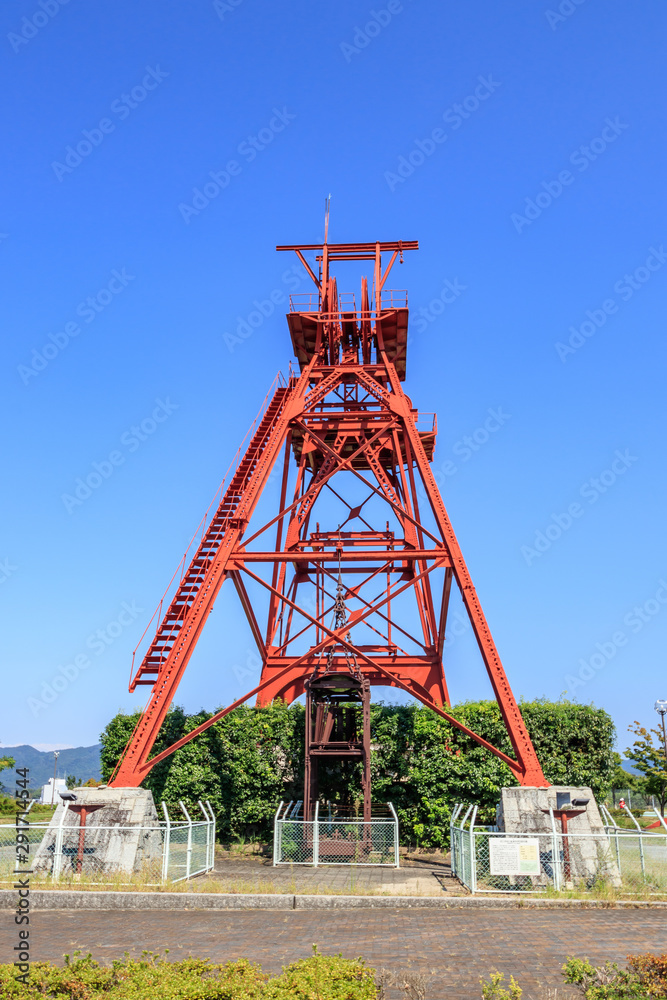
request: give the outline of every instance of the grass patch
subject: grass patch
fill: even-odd
[[[180,893],[186,894],[203,893],[236,894],[279,894],[292,895],[297,894],[320,895],[363,895],[392,894],[390,886],[386,890],[352,884],[346,888],[341,889],[315,884],[299,890],[294,879],[287,883],[275,883],[269,879],[225,879],[200,876],[191,880],[176,883],[162,882],[147,882],[139,875],[133,875],[123,872],[116,875],[103,874],[99,876],[69,875],[54,879],[48,876],[31,875],[31,889],[38,890]],[[0,881],[0,888],[9,889],[13,887],[14,881]]]
[[[37,822],[48,823],[55,812],[57,807],[61,803],[58,798],[54,805],[34,803],[28,814],[28,822]],[[17,813],[16,803],[14,799],[8,797],[6,801],[0,803],[0,824],[14,824]]]

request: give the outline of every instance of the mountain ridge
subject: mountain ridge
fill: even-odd
[[[17,768],[28,768],[29,790],[33,793],[41,788],[54,775],[54,755],[52,751],[41,751],[28,744],[12,747],[0,747],[0,756],[9,756],[15,760]],[[93,746],[68,748],[60,751],[57,763],[57,777],[64,778],[72,774],[83,782],[91,778],[101,782],[101,763],[100,759],[101,743]],[[16,769],[7,769],[0,772],[0,781],[5,792],[13,794],[17,778]]]

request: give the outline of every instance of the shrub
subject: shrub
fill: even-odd
[[[649,996],[657,998],[667,998],[667,953],[658,956],[649,953],[641,955],[628,956],[628,964],[630,971],[637,975],[642,984],[646,987]]]
[[[319,955],[314,945],[312,958],[298,961],[284,968],[281,975],[270,980],[262,996],[269,1000],[374,1000],[377,996],[374,970],[368,968],[361,959],[348,960],[339,956],[329,956]]]
[[[667,997],[667,955],[659,956],[648,955],[628,956],[629,970],[621,970],[617,964],[608,962],[603,966],[595,967],[586,959],[569,958],[563,968],[563,974],[566,982],[577,986],[585,1000],[630,1000],[635,997],[644,1000],[654,997]]]
[[[149,1000],[152,996],[165,1000],[376,1000],[374,973],[360,960],[347,960],[339,956],[322,956],[316,953],[312,957],[289,965],[279,976],[269,979],[258,966],[242,959],[217,966],[208,960],[191,958],[174,963],[147,952],[138,960],[126,957],[103,967],[88,954],[82,957],[76,951],[72,957],[66,955],[63,968],[44,962],[33,962],[28,984],[24,984],[15,978],[17,971],[12,964],[0,965],[0,996],[9,1000],[35,1000],[46,997],[77,1000],[94,1000],[98,997],[108,1000]]]
[[[523,991],[513,978],[514,977],[510,977],[509,989],[504,989],[504,977],[501,972],[491,973],[488,983],[484,980],[480,980],[482,988],[482,996],[483,1000],[520,1000]]]

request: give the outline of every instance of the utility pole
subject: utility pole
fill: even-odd
[[[52,799],[52,805],[54,805],[55,794],[56,780],[57,766],[57,762],[60,752],[61,751],[53,751],[54,755],[54,774],[53,778]]]
[[[661,717],[663,740],[665,755],[665,768],[667,771],[667,735],[665,717],[667,714],[667,699],[658,699],[655,704],[655,709]]]

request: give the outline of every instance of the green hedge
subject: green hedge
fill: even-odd
[[[76,952],[72,960],[68,955],[62,968],[47,962],[33,962],[29,974],[20,982],[21,971],[10,964],[0,965],[0,996],[14,1000],[30,1000],[44,997],[80,1000],[102,997],[112,1000],[147,1000],[153,996],[164,1000],[313,1000],[374,1000],[377,996],[373,970],[367,968],[362,960],[347,960],[340,957],[315,955],[284,968],[281,975],[271,978],[262,973],[260,967],[242,959],[217,966],[206,960],[190,958],[175,963],[146,953],[140,960],[126,959],[114,961],[110,966],[101,966],[88,955],[80,958]]]
[[[57,1000],[95,1000],[98,996],[114,1000],[143,1000],[159,996],[161,1000],[376,1000],[387,993],[380,985],[402,987],[406,996],[424,996],[414,980],[427,978],[413,973],[383,974],[376,979],[374,970],[366,966],[362,959],[350,960],[337,956],[320,956],[313,945],[313,957],[286,966],[280,975],[269,978],[259,966],[242,959],[220,965],[192,957],[174,963],[145,951],[141,959],[116,960],[109,966],[101,966],[89,956],[65,956],[64,967],[45,962],[33,962],[29,972],[12,964],[0,964],[0,996],[18,1000],[30,1000],[47,997]],[[585,959],[569,958],[562,968],[563,978],[586,1000],[644,1000],[667,997],[667,955],[628,955],[628,970],[621,970],[614,962],[596,968]],[[479,980],[484,1000],[520,1000],[522,990],[512,977],[506,988],[502,973],[492,973],[489,981]]]
[[[273,815],[279,801],[303,797],[304,707],[277,702],[266,708],[240,707],[154,768],[143,784],[153,791],[154,797],[176,807],[180,798],[197,811],[197,799],[209,799],[216,813],[221,840],[270,838]],[[452,805],[459,801],[479,803],[482,819],[492,820],[502,787],[517,783],[506,765],[457,729],[422,706],[386,706],[374,703],[371,714],[373,800],[393,802],[400,817],[402,842],[428,847],[448,847],[448,825]],[[613,748],[615,732],[612,720],[604,710],[575,703],[538,701],[521,703],[523,716],[548,780],[555,784],[590,785],[598,798],[608,791],[614,769]],[[453,707],[450,713],[511,756],[513,752],[495,701],[469,702]],[[108,779],[139,716],[117,714],[101,735],[103,776]],[[342,765],[322,773],[321,793],[333,801],[360,799],[360,765]],[[154,750],[158,752],[210,717],[206,712],[188,716],[179,707],[169,712]]]

